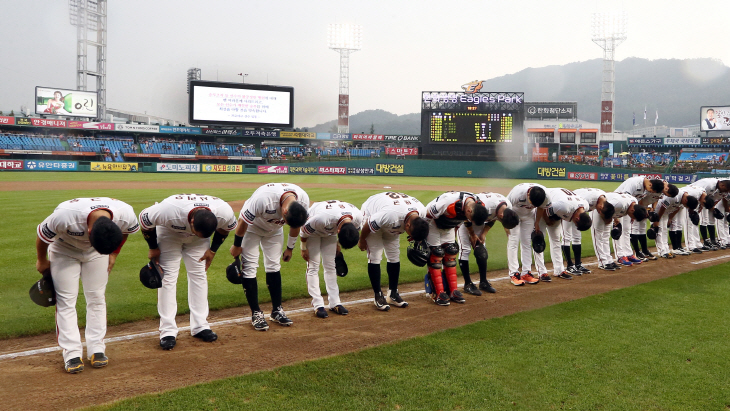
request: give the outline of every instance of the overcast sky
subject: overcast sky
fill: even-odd
[[[602,50],[591,41],[591,16],[593,12],[624,7],[628,15],[628,40],[617,48],[616,60],[632,56],[650,59],[715,57],[730,66],[730,48],[726,44],[728,17],[726,1],[647,0],[483,1],[380,0],[340,1],[290,0],[248,1],[240,0],[128,0],[108,2],[107,107],[181,120],[187,120],[186,70],[192,67],[202,68],[202,79],[241,82],[240,72],[247,73],[246,82],[295,87],[295,127],[305,127],[336,119],[339,78],[339,54],[327,48],[327,26],[332,23],[351,23],[363,26],[362,50],[350,55],[350,114],[370,109],[383,109],[400,115],[419,111],[420,91],[457,91],[466,82],[493,78],[525,69],[602,58]],[[0,110],[18,112],[21,105],[32,107],[35,86],[76,89],[76,28],[69,24],[68,2],[63,0],[0,0]]]

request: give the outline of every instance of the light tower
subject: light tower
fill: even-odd
[[[98,96],[99,119],[104,120],[106,112],[106,70],[107,18],[107,0],[69,0],[70,23],[77,27],[77,90],[88,91],[88,77],[96,77],[96,89]],[[96,47],[96,70],[92,71],[87,66],[88,47]],[[89,32],[96,33],[96,38],[89,39]]]
[[[613,133],[614,116],[615,86],[615,64],[614,55],[616,47],[626,40],[627,13],[623,12],[605,12],[603,13],[594,13],[592,20],[592,40],[604,50],[601,101],[601,123],[600,132],[602,140]]]
[[[199,68],[194,68],[194,67],[187,70],[187,92],[189,95],[190,87],[190,82],[193,81],[197,80],[201,80],[202,76],[201,75],[201,69]]]
[[[352,53],[361,49],[361,37],[362,29],[360,25],[340,24],[330,24],[328,32],[328,47],[332,49],[340,54],[340,79],[339,84],[338,117],[337,124],[339,133],[349,133],[349,55]]]

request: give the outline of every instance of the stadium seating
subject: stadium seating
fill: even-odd
[[[85,138],[68,138],[67,141],[70,147],[71,151],[86,152],[93,152],[103,154],[108,152],[113,155],[117,152],[122,153],[130,153],[135,152],[132,139],[123,139],[121,140]]]
[[[223,144],[201,143],[201,154],[211,156],[234,156],[255,157],[256,153],[255,149],[252,145],[246,146],[234,144]]]
[[[148,141],[139,143],[143,153],[160,154],[192,155],[194,155],[196,150],[196,145],[195,143],[161,142],[157,141],[156,142]]]
[[[31,137],[22,135],[10,134],[0,134],[0,148],[14,150],[33,150],[56,151],[66,151],[59,138]]]

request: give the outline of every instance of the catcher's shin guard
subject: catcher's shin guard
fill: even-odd
[[[442,292],[444,292],[444,287],[442,278],[442,274],[441,270],[443,266],[442,262],[443,254],[439,255],[435,252],[432,251],[431,255],[429,258],[428,269],[431,279],[433,286],[433,290],[437,296]]]
[[[453,291],[457,289],[457,284],[456,255],[447,255],[444,260],[444,272],[450,291]]]

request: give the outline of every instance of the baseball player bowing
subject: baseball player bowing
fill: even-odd
[[[562,220],[563,232],[563,239],[562,248],[567,266],[566,271],[570,274],[580,275],[591,273],[591,271],[582,265],[582,236],[576,225],[570,221]],[[573,191],[576,195],[588,203],[588,209],[592,222],[592,226],[595,226],[596,221],[600,219],[610,224],[615,211],[613,205],[606,200],[605,191],[593,188],[583,188],[574,190]],[[573,252],[575,263],[571,257],[571,247]]]
[[[209,313],[207,271],[217,251],[231,230],[235,229],[237,224],[233,210],[225,201],[215,197],[198,194],[180,194],[171,196],[159,203],[145,209],[140,214],[140,221],[143,235],[149,246],[148,256],[152,260],[158,261],[164,273],[161,286],[158,290],[158,312],[160,316],[160,345],[165,351],[175,347],[178,330],[175,319],[177,313],[176,286],[182,259],[185,264],[188,281],[188,301],[190,312],[190,331],[193,336],[207,342],[217,341],[217,336],[210,328],[207,318]]]
[[[593,223],[593,227],[592,234],[594,246],[599,263],[599,268],[608,271],[614,271],[621,268],[611,256],[609,240],[613,238],[614,249],[616,256],[624,255],[631,252],[631,248],[627,243],[623,243],[618,240],[629,235],[628,231],[632,220],[641,222],[647,218],[647,213],[646,209],[638,204],[638,200],[629,194],[623,193],[607,192],[605,195],[606,201],[614,207],[613,223],[605,218],[595,219]],[[621,220],[628,215],[629,218],[629,225],[622,225]],[[633,264],[629,262],[629,266]]]
[[[700,203],[700,218],[699,231],[701,235],[703,243],[702,249],[706,251],[720,249],[716,239],[714,207],[724,194],[730,192],[730,180],[720,180],[716,178],[706,178],[695,181],[690,185],[701,188],[706,193],[706,199]],[[688,229],[696,231],[691,225]]]
[[[264,331],[270,328],[258,303],[258,288],[256,278],[259,256],[259,246],[263,251],[263,258],[266,281],[271,297],[273,309],[269,319],[284,326],[290,326],[294,322],[285,315],[282,305],[281,260],[290,261],[300,229],[305,224],[310,204],[308,194],[297,185],[284,183],[270,183],[259,187],[244,204],[240,212],[234,245],[229,250],[233,257],[242,256],[243,272],[243,288],[252,313],[252,324],[255,330]],[[286,250],[282,253],[284,237],[283,229],[284,223],[290,226]]]
[[[324,307],[324,301],[320,290],[319,279],[319,267],[321,262],[328,297],[329,309],[339,315],[347,315],[348,311],[340,302],[335,263],[335,259],[339,244],[343,249],[349,249],[357,245],[359,238],[359,230],[362,225],[362,213],[354,205],[336,200],[321,202],[313,203],[309,210],[307,221],[301,230],[301,241],[300,246],[302,258],[307,262],[306,280],[309,293],[312,298],[312,305],[315,311],[315,315],[320,318],[327,318],[328,314]]]
[[[56,294],[56,328],[58,344],[62,348],[66,372],[73,373],[83,371],[83,349],[77,321],[76,304],[80,279],[83,285],[86,302],[86,323],[85,334],[87,349],[87,357],[91,362],[92,367],[99,368],[107,365],[109,359],[105,356],[106,312],[105,291],[108,279],[120,251],[129,234],[137,232],[139,228],[135,214],[131,206],[119,200],[104,197],[100,198],[80,198],[62,202],[37,228],[36,250],[37,254],[36,269],[45,276],[50,271]]]
[[[399,239],[401,234],[406,233],[412,240],[417,242],[425,240],[430,227],[424,218],[426,214],[425,208],[419,200],[404,193],[385,192],[373,195],[364,202],[361,209],[364,216],[364,222],[360,236],[358,246],[362,251],[367,250],[368,262],[368,274],[374,293],[374,304],[378,310],[385,311],[390,309],[390,304],[403,308],[409,306],[398,293],[398,288],[400,268],[400,252]],[[381,262],[384,253],[387,261],[386,267],[389,283],[387,298],[383,294],[381,288]]]
[[[620,240],[622,249],[630,254],[619,255],[618,263],[629,266],[633,264],[639,264],[644,261],[658,259],[648,251],[646,232],[647,226],[646,222],[634,220],[625,215],[621,221],[623,230],[627,231],[627,236],[622,235]],[[649,179],[643,176],[635,176],[627,179],[614,191],[618,193],[625,193],[631,195],[639,201],[639,205],[646,207],[656,203],[663,194],[674,198],[678,193],[678,188],[672,184],[660,179]],[[656,215],[653,211],[649,216],[652,220],[656,220]],[[632,246],[636,253],[631,252]]]
[[[468,221],[460,225],[457,231],[460,246],[459,259],[459,264],[464,280],[464,292],[478,296],[482,295],[482,291],[493,293],[497,292],[486,278],[488,254],[485,245],[486,234],[490,231],[496,221],[500,221],[505,230],[514,229],[519,223],[519,217],[512,209],[509,200],[501,194],[484,192],[475,195],[477,199],[483,203],[489,215],[483,225],[475,225]],[[474,248],[476,262],[479,270],[480,279],[479,288],[471,281],[469,265],[469,255]],[[467,226],[471,226],[474,233],[477,237],[477,242],[473,243]]]
[[[459,303],[465,303],[462,293],[457,289],[457,281],[456,260],[459,248],[455,241],[455,228],[466,222],[473,223],[467,227],[471,244],[476,244],[479,239],[473,228],[473,225],[482,226],[488,217],[487,209],[471,192],[445,192],[426,206],[429,229],[426,241],[431,250],[428,265],[428,270],[434,290],[433,299],[437,305],[446,306],[450,304],[449,300]],[[446,279],[447,284],[443,283],[442,269]],[[450,294],[445,293],[445,285],[450,290]]]
[[[647,233],[650,239],[655,239],[658,254],[662,257],[668,259],[675,258],[675,255],[670,251],[667,239],[675,236],[679,233],[679,242],[676,238],[672,238],[672,245],[681,244],[681,236],[682,224],[680,211],[685,207],[689,210],[694,211],[699,204],[699,199],[704,197],[703,189],[689,185],[679,189],[678,195],[674,197],[662,196],[657,207],[657,214],[659,219],[653,222]]]
[[[520,220],[519,226],[510,230],[507,247],[508,264],[511,282],[516,286],[522,286],[526,283],[531,284],[537,284],[540,280],[532,275],[531,271],[533,251],[531,244],[531,236],[536,227],[535,222],[536,208],[547,208],[550,204],[550,200],[545,191],[545,186],[533,183],[521,183],[514,187],[510,192],[507,197]],[[535,253],[535,264],[539,274],[548,274],[545,266],[542,253]],[[521,259],[518,261],[518,247],[521,247]],[[521,260],[522,270],[519,270]]]
[[[543,228],[547,230],[550,243],[554,276],[563,279],[572,279],[572,275],[565,271],[562,250],[564,235],[562,221],[576,227],[577,231],[585,231],[591,228],[592,220],[587,211],[589,207],[588,202],[571,191],[563,188],[550,188],[545,191],[551,200],[550,208],[537,208],[535,225],[537,232]],[[540,276],[541,281],[551,282],[551,277],[547,273]],[[582,276],[582,272],[576,274]]]

